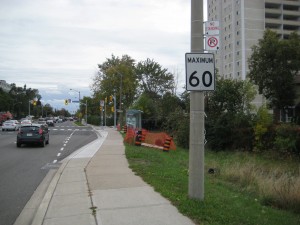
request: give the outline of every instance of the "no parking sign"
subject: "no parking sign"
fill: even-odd
[[[219,36],[207,36],[206,39],[206,47],[205,49],[209,51],[212,50],[218,50],[219,48]]]
[[[205,35],[207,35],[205,40],[206,46],[205,45],[205,50],[210,51],[214,51],[219,49],[219,34],[220,30],[219,21],[209,21],[205,22]]]

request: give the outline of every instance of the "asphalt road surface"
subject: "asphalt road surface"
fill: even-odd
[[[16,148],[16,141],[17,131],[0,131],[0,225],[11,225],[13,224],[36,189],[51,168],[59,167],[60,161],[78,149],[96,139],[97,135],[92,127],[86,126],[78,127],[72,121],[67,121],[62,123],[56,123],[54,127],[49,127],[50,133],[50,137],[49,144],[44,147],[34,146],[23,146],[20,148]]]

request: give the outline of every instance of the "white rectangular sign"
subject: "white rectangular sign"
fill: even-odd
[[[205,50],[210,51],[215,51],[219,49],[219,36],[206,36],[205,41],[206,43]]]
[[[208,35],[219,35],[220,28],[219,25],[219,21],[206,21],[205,24],[205,34]]]
[[[215,65],[214,54],[210,53],[187,53],[185,54],[186,76],[186,90],[189,91],[214,91],[215,89]]]

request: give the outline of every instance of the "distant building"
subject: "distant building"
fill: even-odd
[[[248,60],[252,53],[251,47],[257,44],[259,39],[262,39],[265,29],[270,29],[278,33],[283,38],[287,38],[294,30],[300,34],[300,0],[208,0],[207,9],[208,21],[219,21],[220,30],[219,39],[219,49],[215,53],[216,68],[218,69],[220,75],[224,77],[224,78],[245,80],[249,71]],[[258,96],[254,101],[255,106],[260,106],[265,101],[262,96]],[[297,76],[295,83],[299,86],[300,80]],[[300,97],[300,88],[298,88],[298,94]],[[300,112],[300,103],[299,105],[299,114]],[[300,102],[300,99],[295,102]]]
[[[251,56],[252,52],[251,47],[257,44],[259,39],[263,37],[264,30],[268,28],[278,33],[283,38],[287,38],[291,32],[296,31],[300,34],[300,0],[208,0],[208,21],[216,20],[220,22],[220,48],[215,55],[217,67],[220,75],[226,78],[240,79],[242,80],[246,79],[247,74],[249,71],[247,59]]]
[[[4,80],[0,80],[0,88],[5,92],[9,92],[11,89],[11,85],[5,82],[7,81]]]

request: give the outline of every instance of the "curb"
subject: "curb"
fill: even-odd
[[[49,205],[54,192],[56,188],[58,182],[63,171],[67,164],[68,164],[69,160],[65,162],[63,162],[63,163],[56,172],[56,173],[51,181],[47,190],[37,210],[35,214],[32,222],[31,225],[42,225]]]

